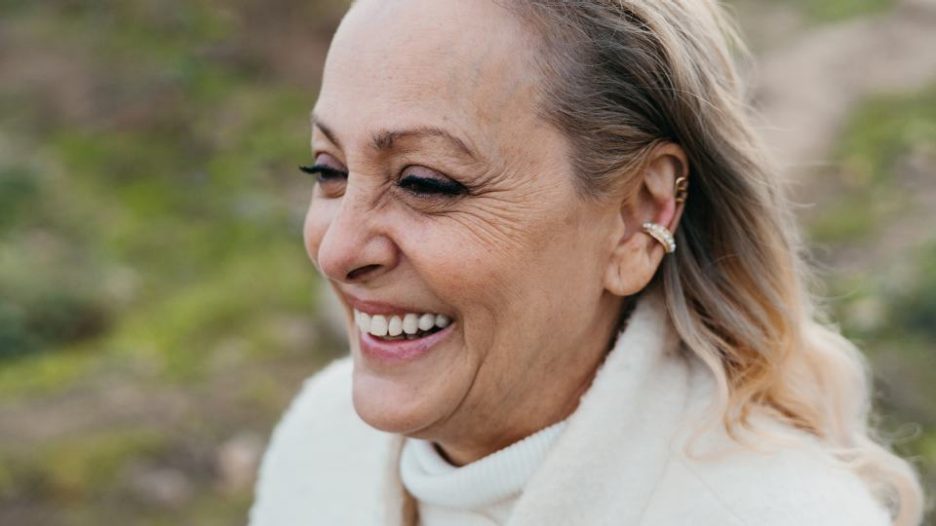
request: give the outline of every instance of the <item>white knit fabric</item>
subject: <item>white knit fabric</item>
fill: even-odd
[[[496,526],[505,524],[525,484],[539,466],[552,444],[565,427],[564,421],[552,425],[486,457],[461,467],[456,467],[447,462],[430,441],[415,439],[406,439],[401,456],[400,474],[403,485],[418,501],[420,526]]]
[[[885,508],[874,499],[867,486],[850,470],[834,462],[831,454],[813,437],[777,421],[771,435],[784,437],[778,445],[757,439],[757,448],[741,445],[717,427],[700,428],[700,418],[718,396],[713,377],[705,365],[680,345],[660,294],[645,294],[594,380],[510,511],[507,526],[888,526],[892,523]],[[402,436],[376,431],[356,415],[351,394],[353,360],[343,358],[308,381],[275,430],[261,465],[250,526],[352,525],[357,526],[412,526],[415,508],[400,479],[400,457],[404,442]]]

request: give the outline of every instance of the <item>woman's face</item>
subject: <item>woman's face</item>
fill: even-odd
[[[346,309],[354,365],[353,396],[356,412],[373,427],[452,444],[452,457],[493,442],[509,443],[572,409],[607,347],[621,300],[604,289],[603,280],[621,223],[620,203],[586,201],[575,194],[568,142],[537,113],[542,79],[532,62],[539,44],[526,27],[493,1],[359,0],[341,25],[329,52],[320,96],[313,113],[313,146],[316,166],[328,168],[319,175],[305,223],[305,243],[311,259],[336,290]],[[361,334],[363,330],[383,334],[377,315],[406,322],[406,314],[441,314],[451,320],[444,330],[423,338],[395,340]],[[369,315],[369,324],[358,324],[355,309]],[[420,320],[410,315],[408,330]]]

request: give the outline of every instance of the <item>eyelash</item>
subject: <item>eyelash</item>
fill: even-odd
[[[411,176],[404,176],[397,183],[396,185],[418,197],[432,197],[436,196],[453,198],[467,194],[468,190],[465,186],[457,182]],[[299,169],[304,173],[316,176],[316,181],[320,183],[348,177],[347,172],[323,165],[313,165],[311,166],[300,166]]]
[[[310,175],[315,175],[316,182],[324,182],[330,180],[346,177],[348,173],[323,165],[303,165],[299,167],[300,171]]]

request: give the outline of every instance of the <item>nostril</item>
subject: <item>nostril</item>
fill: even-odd
[[[347,280],[351,281],[356,279],[367,274],[372,271],[378,269],[380,265],[373,264],[360,267],[352,271],[347,274]]]

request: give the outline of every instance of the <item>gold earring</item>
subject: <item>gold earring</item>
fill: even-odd
[[[677,204],[685,202],[688,196],[689,181],[687,177],[679,177],[675,182],[675,201]]]
[[[676,243],[672,233],[664,226],[656,223],[648,222],[642,225],[643,230],[661,244],[664,248],[666,254],[670,254],[676,251]]]

